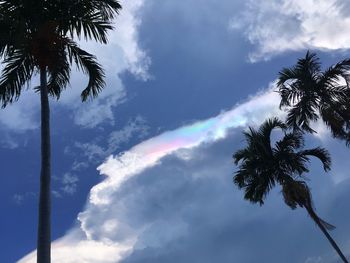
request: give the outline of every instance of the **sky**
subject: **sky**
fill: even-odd
[[[292,210],[285,205],[278,186],[271,192],[263,206],[251,204],[243,199],[243,194],[231,181],[236,168],[232,160],[232,153],[244,146],[242,132],[249,126],[256,127],[269,117],[276,116],[283,118],[285,113],[278,109],[279,98],[276,92],[275,81],[281,69],[292,65],[309,50],[318,53],[325,68],[349,56],[350,42],[350,2],[343,0],[295,0],[239,1],[189,0],[182,2],[171,0],[121,0],[123,9],[115,22],[116,29],[109,35],[109,44],[103,46],[92,42],[80,42],[80,46],[97,55],[106,72],[106,87],[96,100],[81,103],[79,95],[87,81],[86,76],[76,72],[72,74],[71,87],[66,90],[59,101],[51,100],[53,200],[52,223],[52,255],[54,263],[123,263],[234,262],[253,263],[258,262],[285,263],[334,263],[339,262],[336,254],[321,232],[303,209]],[[29,89],[23,93],[19,101],[0,111],[0,153],[2,169],[0,199],[0,232],[1,262],[35,263],[37,210],[40,164],[40,107],[38,95]],[[308,177],[316,208],[320,216],[337,227],[331,234],[348,257],[350,257],[349,218],[350,179],[348,158],[349,150],[343,143],[332,139],[328,130],[321,123],[315,123],[316,135],[307,137],[307,146],[324,146],[332,153],[332,171],[326,174],[316,160],[311,163],[311,171]]]

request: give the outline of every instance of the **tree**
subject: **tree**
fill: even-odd
[[[262,206],[266,197],[272,188],[277,184],[281,186],[285,203],[291,208],[295,209],[299,206],[306,209],[310,217],[318,226],[332,245],[344,262],[348,262],[339,248],[327,231],[335,228],[321,219],[315,212],[312,203],[312,199],[310,190],[303,178],[303,174],[309,172],[307,164],[310,160],[310,157],[317,157],[322,163],[325,171],[329,171],[331,163],[330,157],[328,153],[325,149],[319,147],[305,150],[303,149],[304,140],[301,131],[287,132],[287,125],[276,118],[265,121],[258,130],[251,128],[244,134],[247,145],[246,147],[236,152],[233,156],[236,165],[240,164],[234,176],[234,182],[240,189],[244,189],[244,198],[253,203],[258,203]],[[276,128],[282,129],[284,135],[282,139],[277,141],[273,147],[270,139],[272,130]]]
[[[50,148],[50,138],[49,95],[54,98],[59,99],[61,92],[68,86],[71,72],[71,67],[74,63],[79,69],[89,76],[88,86],[82,91],[81,96],[83,102],[90,97],[96,97],[104,86],[104,72],[101,66],[97,61],[95,56],[81,49],[74,40],[74,36],[87,40],[92,39],[101,43],[107,43],[107,32],[113,28],[112,23],[121,7],[117,0],[10,0],[0,0],[0,56],[3,60],[4,66],[0,80],[0,102],[3,107],[18,100],[25,85],[29,83],[34,75],[40,74],[40,86],[34,89],[40,92],[41,102],[41,164],[37,251],[37,262],[44,263],[50,262],[50,247],[51,243],[50,230],[51,191],[50,186],[51,171]]]
[[[300,129],[312,133],[316,132],[310,127],[311,122],[317,121],[320,117],[331,130],[333,137],[344,140],[349,147],[350,143],[350,71],[350,59],[344,60],[330,67],[324,71],[321,71],[321,65],[317,56],[313,53],[307,52],[305,58],[299,59],[297,63],[292,67],[283,69],[279,74],[277,85],[278,91],[281,96],[280,108],[287,108],[287,118],[286,123],[294,129]]]

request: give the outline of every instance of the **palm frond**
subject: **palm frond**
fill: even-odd
[[[321,76],[320,81],[321,85],[334,87],[335,86],[339,86],[339,83],[341,78],[346,82],[347,86],[349,86],[350,76],[349,71],[350,73],[350,59],[346,59],[328,68]]]
[[[272,130],[278,128],[282,129],[280,130],[285,130],[287,127],[284,122],[283,122],[276,117],[275,117],[268,119],[260,126],[259,131],[262,137],[268,138],[269,143]]]
[[[107,43],[107,35],[108,31],[113,29],[113,20],[121,8],[121,6],[117,0],[84,0],[80,1],[77,1],[73,3],[71,1],[62,7],[66,10],[61,13],[65,15],[56,18],[59,25],[59,31],[61,31],[65,34],[68,33],[71,38],[76,34],[79,38],[92,39],[102,43]]]
[[[22,49],[26,46],[28,46],[28,32],[27,21],[22,17],[22,13],[18,9],[20,8],[11,1],[7,2],[1,2],[0,9],[0,36],[1,34],[0,43],[0,56],[10,56],[12,52],[17,49]]]
[[[307,132],[312,133],[316,133],[314,132],[316,131],[311,128],[311,121],[317,121],[318,117],[317,111],[318,107],[317,102],[314,101],[307,98],[303,97],[300,101],[291,107],[288,112],[286,121],[287,125],[295,130],[297,130],[301,129]]]
[[[320,60],[317,56],[316,53],[311,52],[308,50],[305,56],[305,58],[299,59],[296,65],[296,69],[300,70],[302,72],[306,72],[311,75],[318,74],[318,73],[321,69],[321,65]]]
[[[273,150],[275,159],[279,172],[278,180],[280,183],[284,182],[286,177],[292,177],[299,176],[309,171],[305,163],[305,158],[304,158],[298,154],[298,150],[304,145],[304,141],[302,132],[296,131],[290,133],[286,133],[284,137],[281,140],[277,141]]]
[[[234,162],[236,165],[241,161],[243,161],[251,157],[251,153],[248,149],[244,148],[246,149],[241,149],[235,152],[232,157],[233,157],[234,161]]]
[[[116,17],[114,16],[119,13],[119,12],[122,8],[121,3],[120,5],[119,1],[113,0],[93,0],[92,3],[96,5],[96,9],[100,10],[100,11],[105,19],[109,19],[110,20]]]
[[[9,30],[10,26],[10,21],[5,20],[3,16],[0,16],[0,36],[1,34],[0,43],[0,57],[1,57],[8,51],[11,46],[12,41],[13,43],[12,30]]]
[[[25,50],[16,50],[11,56],[7,57],[4,61],[5,66],[2,72],[2,76],[0,80],[0,99],[2,107],[6,107],[7,104],[17,100],[21,93],[22,86],[27,83],[31,79],[34,69],[34,63],[32,59]]]
[[[105,85],[104,78],[104,72],[100,64],[96,61],[96,57],[92,55],[78,47],[76,43],[68,39],[67,40],[67,44],[68,56],[71,62],[74,61],[78,68],[79,69],[89,76],[89,81],[87,87],[83,91],[81,95],[82,100],[85,101],[90,97],[96,97],[101,92]]]
[[[319,59],[315,53],[312,53],[308,51],[307,52],[305,57],[298,60],[296,64],[292,67],[288,68],[284,68],[279,72],[278,76],[277,87],[280,87],[286,83],[286,82],[293,81],[297,80],[302,81],[315,78],[320,70],[321,65]]]
[[[299,73],[294,67],[291,68],[284,68],[280,71],[278,75],[277,86],[278,87],[280,88],[281,87],[287,83],[291,81],[294,81],[300,78]]]
[[[240,188],[238,189],[243,189],[245,193],[244,196],[245,199],[253,203],[259,203],[260,205],[264,204],[264,200],[270,191],[275,185],[275,180],[271,174],[264,174],[259,171],[255,170],[254,164],[253,166],[251,162],[246,162],[240,166],[240,168],[235,174],[233,180],[235,184]]]
[[[51,96],[56,98],[59,99],[61,94],[62,90],[65,89],[67,85],[69,85],[70,76],[71,68],[69,62],[67,61],[67,57],[65,53],[63,53],[62,56],[57,59],[55,65],[54,63],[54,67],[50,67],[49,70],[49,77],[48,86],[48,91]]]
[[[275,182],[273,178],[274,177],[268,176],[259,175],[259,176],[250,177],[249,180],[244,188],[245,193],[244,198],[249,201],[253,203],[258,203],[261,205],[263,205],[267,195],[275,185]]]
[[[96,14],[85,14],[84,17],[78,18],[77,18],[70,24],[68,29],[71,37],[73,37],[75,32],[80,40],[83,36],[84,40],[93,39],[102,43],[107,43],[107,33],[108,31],[113,29],[112,23],[108,21],[104,21],[99,18]]]
[[[276,142],[276,148],[280,151],[294,152],[296,150],[304,146],[304,140],[302,132],[298,131],[293,131],[295,132],[286,133],[282,139]]]
[[[322,162],[324,170],[328,172],[331,168],[331,158],[329,152],[325,149],[320,147],[316,147],[316,148],[309,149],[301,151],[300,150],[300,155],[304,156],[304,157],[308,158],[308,156],[312,156],[317,158]]]

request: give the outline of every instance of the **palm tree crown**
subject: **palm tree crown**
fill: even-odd
[[[287,132],[287,125],[276,118],[272,118],[264,122],[258,130],[251,128],[244,134],[247,143],[246,147],[237,151],[233,156],[236,165],[239,165],[234,177],[234,183],[241,189],[245,191],[244,198],[253,203],[258,203],[262,206],[267,195],[274,186],[278,184],[282,187],[282,191],[285,203],[292,209],[299,207],[305,208],[312,219],[317,224],[344,262],[348,262],[345,257],[327,231],[334,229],[334,226],[322,220],[314,211],[310,189],[303,178],[303,174],[309,172],[308,165],[311,157],[315,157],[321,161],[325,171],[329,171],[331,163],[330,154],[324,149],[319,147],[310,149],[303,149],[304,141],[302,133],[299,129],[292,132]],[[271,138],[271,132],[276,128],[282,129],[284,136],[272,145]]]
[[[102,43],[107,43],[107,33],[112,27],[112,20],[121,7],[117,0],[78,0],[74,1],[68,0],[2,0],[0,4],[0,56],[5,64],[0,81],[0,101],[3,107],[19,98],[22,88],[40,69],[45,68],[49,74],[48,91],[51,96],[58,98],[63,90],[69,83],[70,71],[74,62],[80,70],[89,75],[89,81],[81,96],[84,101],[91,96],[96,96],[104,86],[104,73],[102,68],[96,60],[95,56],[81,49],[73,39],[74,35],[79,38],[92,39]]]
[[[290,68],[284,68],[279,74],[277,85],[281,98],[280,108],[288,108],[287,124],[294,129],[300,129],[311,133],[315,132],[310,126],[311,123],[321,118],[330,129],[334,137],[345,140],[349,145],[350,141],[350,90],[349,86],[350,80],[350,59],[344,60],[332,66],[324,71],[321,71],[321,66],[318,57],[313,53],[307,52],[305,58],[299,59],[296,65]]]
[[[233,156],[235,163],[239,164],[239,168],[234,177],[234,183],[240,188],[245,190],[245,199],[255,203],[263,204],[265,198],[269,192],[277,183],[285,187],[289,185],[295,187],[305,185],[302,180],[302,175],[309,171],[307,164],[311,156],[315,157],[321,160],[325,171],[329,171],[331,162],[330,157],[327,151],[321,147],[305,150],[301,150],[304,141],[301,132],[286,132],[286,125],[276,118],[266,120],[258,130],[251,128],[244,134],[247,143],[247,147],[236,152]],[[272,130],[279,127],[284,133],[284,137],[275,143],[274,147],[272,147],[270,138]],[[302,206],[306,203],[301,203],[298,198],[290,199],[293,195],[289,195],[287,204],[291,207],[295,209],[297,204]],[[287,191],[282,192],[287,196]]]

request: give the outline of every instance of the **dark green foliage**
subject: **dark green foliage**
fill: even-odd
[[[80,70],[89,76],[88,86],[82,92],[82,100],[97,96],[104,86],[104,71],[94,56],[83,50],[73,41],[73,37],[92,39],[102,43],[107,43],[107,32],[113,28],[113,20],[121,7],[118,1],[114,0],[10,0],[3,0],[0,5],[0,55],[5,66],[0,79],[0,101],[3,107],[19,98],[22,88],[40,68],[47,68],[49,76],[48,89],[51,96],[58,98],[63,90],[69,85],[70,70],[72,65],[76,64]]]
[[[245,191],[244,199],[254,203],[264,204],[264,200],[272,188],[277,184],[281,185],[285,203],[294,210],[297,206],[312,208],[311,195],[308,187],[303,178],[303,174],[309,172],[308,165],[310,161],[310,157],[317,157],[322,163],[325,171],[329,171],[331,163],[330,156],[326,150],[319,147],[311,149],[303,150],[304,141],[301,131],[288,132],[285,124],[276,118],[272,118],[264,122],[258,130],[251,128],[244,135],[247,143],[246,147],[236,152],[233,156],[234,162],[239,165],[234,177],[234,183],[241,189]],[[282,129],[283,137],[272,145],[270,137],[272,130],[277,128]]]
[[[333,136],[346,141],[348,146],[350,143],[350,90],[349,86],[350,76],[350,59],[344,60],[332,66],[325,71],[321,71],[321,66],[318,57],[313,53],[307,52],[305,58],[299,59],[296,65],[290,68],[284,68],[279,74],[277,85],[281,98],[280,107],[288,110],[286,123],[295,130],[300,129],[312,133],[316,132],[310,126],[311,122],[317,121],[320,117],[330,129]]]

